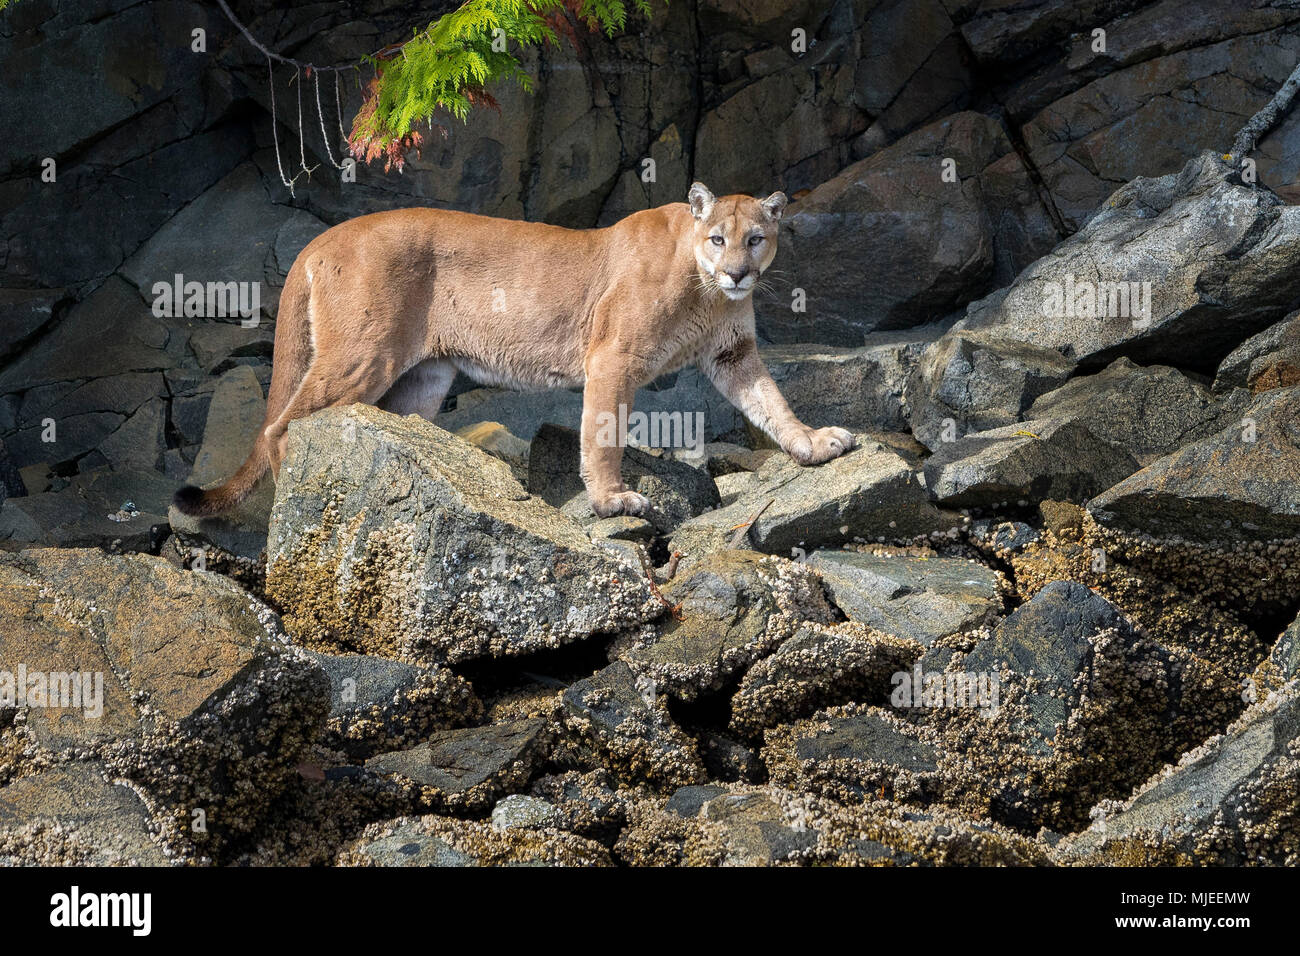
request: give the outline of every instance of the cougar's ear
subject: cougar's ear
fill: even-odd
[[[779,221],[788,202],[786,195],[781,191],[777,191],[766,198],[760,201],[760,204],[771,218]]]
[[[712,192],[702,182],[694,182],[688,192],[688,200],[692,214],[696,220],[701,220],[707,217],[714,207],[716,200]]]

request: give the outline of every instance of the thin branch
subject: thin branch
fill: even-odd
[[[344,169],[344,165],[335,160],[328,142],[329,136],[326,130],[320,96],[320,86],[319,73],[314,76],[314,84],[315,100],[323,143],[329,161],[336,169]]]
[[[318,66],[301,61],[275,53],[262,44],[233,13],[226,0],[215,0],[229,21],[241,32],[251,45],[269,59],[291,65],[312,72],[337,72],[359,68],[356,63],[331,66]]]
[[[281,160],[278,139],[278,119],[276,115],[276,109],[274,89],[273,62],[268,56],[268,88],[270,93],[271,123],[277,167],[283,184],[289,189],[291,196],[294,196],[294,181],[289,180],[285,174]]]
[[[1297,93],[1300,89],[1300,63],[1269,102],[1251,118],[1236,136],[1228,157],[1234,164],[1254,150],[1259,140],[1265,136],[1290,108]]]
[[[729,549],[736,549],[744,539],[752,526],[774,501],[776,499],[768,499],[753,515],[748,521],[734,527],[735,533],[728,543]]]

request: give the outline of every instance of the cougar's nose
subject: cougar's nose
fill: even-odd
[[[745,268],[738,271],[727,270],[726,273],[737,286],[749,273],[749,269]]]

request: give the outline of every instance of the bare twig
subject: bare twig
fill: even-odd
[[[353,63],[331,66],[318,66],[276,53],[270,50],[255,37],[242,22],[238,20],[225,0],[216,0],[217,4],[233,25],[241,32],[251,45],[269,59],[288,64],[300,69],[305,69],[311,72],[336,72],[358,68],[358,63]]]
[[[1290,108],[1296,95],[1300,90],[1300,64],[1295,69],[1270,101],[1249,120],[1236,136],[1228,156],[1229,161],[1235,164],[1256,148],[1259,140],[1264,137]]]
[[[684,554],[678,551],[674,551],[670,557],[664,568],[665,582],[672,580],[676,573],[679,564]]]
[[[728,547],[733,549],[738,547],[744,539],[751,527],[773,502],[774,503],[775,498],[766,501],[747,521],[740,525],[735,526],[736,532],[728,543]]]
[[[652,594],[658,599],[676,620],[683,620],[680,604],[674,606],[661,592],[648,561],[644,548],[637,547],[637,553]]]

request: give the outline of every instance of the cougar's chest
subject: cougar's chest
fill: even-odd
[[[656,351],[657,366],[654,370],[655,375],[667,374],[696,363],[700,356],[716,339],[721,324],[726,321],[726,316],[719,314],[719,310],[696,304],[667,309],[661,317],[659,326],[661,339],[659,347]]]

